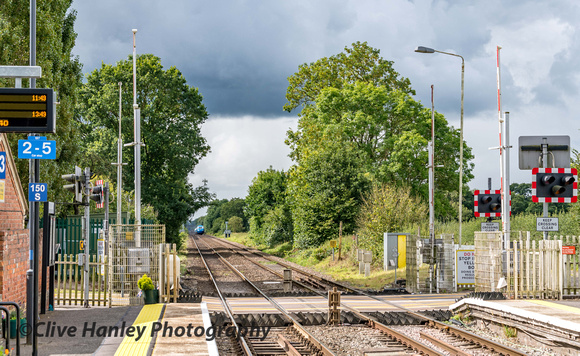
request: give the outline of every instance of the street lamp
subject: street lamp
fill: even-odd
[[[461,55],[440,51],[426,47],[420,46],[415,49],[415,52],[422,53],[440,53],[458,57],[462,59],[461,76],[461,101],[460,124],[460,153],[459,176],[459,240],[459,244],[461,247],[462,235],[462,194],[463,162],[463,124],[464,102],[464,59]]]

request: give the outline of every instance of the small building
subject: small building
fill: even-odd
[[[0,300],[17,302],[24,307],[26,300],[26,272],[29,268],[29,231],[26,226],[26,217],[28,213],[28,201],[27,196],[23,190],[12,153],[5,133],[0,133],[0,152],[5,152],[5,163],[0,158],[0,169],[5,169],[5,179],[0,180]]]

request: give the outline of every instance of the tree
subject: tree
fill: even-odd
[[[137,58],[137,103],[141,110],[142,152],[141,161],[142,183],[142,201],[153,206],[161,223],[166,225],[166,233],[168,242],[177,242],[180,228],[196,210],[209,203],[213,196],[205,185],[196,189],[188,182],[188,175],[193,173],[196,165],[210,150],[200,132],[201,126],[207,118],[207,113],[198,90],[188,85],[180,71],[174,67],[164,70],[160,58],[146,53]],[[115,170],[110,162],[116,162],[119,102],[119,83],[122,83],[123,100],[122,111],[123,142],[133,142],[132,57],[127,60],[119,61],[115,66],[104,64],[87,76],[87,83],[82,87],[81,98],[78,108],[83,123],[82,140],[85,144],[81,148],[85,159],[83,163],[93,171],[114,178]],[[134,189],[134,170],[124,170],[124,187],[128,190]],[[134,154],[124,154],[130,168],[134,166]]]
[[[288,172],[274,170],[271,166],[265,171],[260,171],[253,180],[248,190],[248,194],[245,199],[246,205],[245,212],[250,222],[250,237],[256,242],[261,243],[265,243],[271,246],[276,243],[292,241],[293,237],[293,223],[289,205],[287,199],[287,192]]]
[[[237,216],[233,216],[228,219],[228,226],[231,231],[235,233],[244,231],[243,219]]]
[[[301,114],[297,132],[289,131],[287,141],[291,149],[291,157],[300,164],[305,155],[327,144],[328,140],[343,140],[352,144],[366,172],[378,182],[402,184],[411,188],[412,194],[422,196],[425,201],[428,199],[427,144],[431,137],[431,111],[399,90],[390,90],[381,86],[377,87],[371,83],[357,82],[353,84],[345,84],[341,89],[331,88],[322,89],[316,100],[316,105]],[[456,215],[447,195],[457,189],[459,154],[459,132],[448,125],[444,117],[436,112],[435,119],[435,129],[437,140],[435,147],[436,164],[443,163],[443,167],[437,169],[435,184],[438,203],[436,213],[440,219]],[[466,183],[473,177],[471,173],[474,165],[467,162],[473,158],[470,147],[464,147],[464,173]]]
[[[380,57],[380,51],[371,47],[365,42],[354,42],[351,48],[345,47],[345,52],[326,58],[322,58],[313,63],[300,65],[298,72],[288,78],[289,84],[286,95],[288,102],[283,109],[289,112],[300,106],[308,107],[314,103],[322,90],[326,88],[341,88],[346,84],[353,84],[357,82],[363,82],[393,90],[398,89],[405,93],[416,94],[411,88],[409,79],[399,77],[399,73],[394,70],[392,61],[387,61]]]
[[[233,198],[230,200],[225,199],[219,200],[213,200],[209,205],[207,214],[204,218],[207,231],[218,235],[225,230],[225,222],[230,220],[230,218],[235,216],[242,219],[242,232],[247,224],[247,220],[244,212],[245,208],[245,200],[240,198]]]
[[[399,187],[386,184],[379,185],[375,184],[371,190],[364,198],[360,213],[357,217],[358,234],[360,247],[372,251],[376,261],[382,261],[383,253],[383,236],[384,232],[401,232],[415,225],[419,225],[426,220],[428,209],[427,204],[420,199],[412,196],[409,188]]]
[[[42,160],[40,166],[40,176],[42,181],[48,182],[48,200],[57,202],[72,201],[72,196],[61,187],[64,183],[60,176],[71,172],[80,157],[77,117],[75,106],[78,99],[78,90],[82,83],[81,65],[77,57],[72,54],[77,35],[74,31],[74,23],[76,19],[76,11],[70,9],[73,0],[56,0],[37,2],[37,52],[36,57],[37,65],[42,68],[42,76],[36,83],[38,88],[52,88],[58,93],[56,111],[57,118],[56,133],[46,135],[49,140],[56,140],[57,154],[56,160]],[[29,65],[29,1],[1,1],[0,8],[0,61],[3,65]],[[18,172],[25,191],[27,191],[28,179],[28,160],[16,160]],[[17,140],[26,138],[27,134],[9,134],[8,136],[13,152],[17,152]],[[0,79],[0,85],[14,88],[14,80]],[[67,209],[71,206],[58,204],[56,209]],[[23,80],[23,88],[28,86],[29,80]]]
[[[289,186],[289,195],[291,203],[294,226],[294,244],[300,248],[318,245],[338,235],[340,221],[343,221],[343,231],[347,234],[354,230],[356,217],[362,197],[368,186],[368,180],[365,176],[361,163],[352,144],[341,140],[327,140],[327,145],[305,155],[298,166],[293,167],[290,173]]]

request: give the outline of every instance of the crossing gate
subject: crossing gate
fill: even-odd
[[[83,305],[84,299],[84,273],[79,267],[78,254],[74,255],[64,255],[60,254],[55,262],[56,279],[55,283],[54,296],[55,305]],[[88,301],[91,306],[110,306],[110,301],[108,297],[108,264],[106,259],[97,260],[97,256],[90,256],[89,269],[89,297]]]
[[[545,240],[536,240],[531,238],[529,232],[521,233],[511,233],[519,236],[511,240],[509,249],[504,252],[501,247],[501,233],[490,233],[476,232],[475,244],[476,278],[476,291],[502,291],[510,298],[560,299],[564,297],[577,297],[580,293],[580,277],[579,273],[580,261],[578,256],[579,238],[575,236],[552,236]],[[497,284],[503,276],[506,283],[505,288]]]

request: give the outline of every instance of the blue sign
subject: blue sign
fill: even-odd
[[[6,179],[6,152],[0,152],[0,180]]]
[[[30,203],[31,202],[46,202],[47,200],[47,183],[29,183],[29,194],[28,194]]]
[[[56,159],[56,141],[48,140],[44,137],[40,136],[29,136],[27,140],[18,140],[18,158],[23,159]]]

